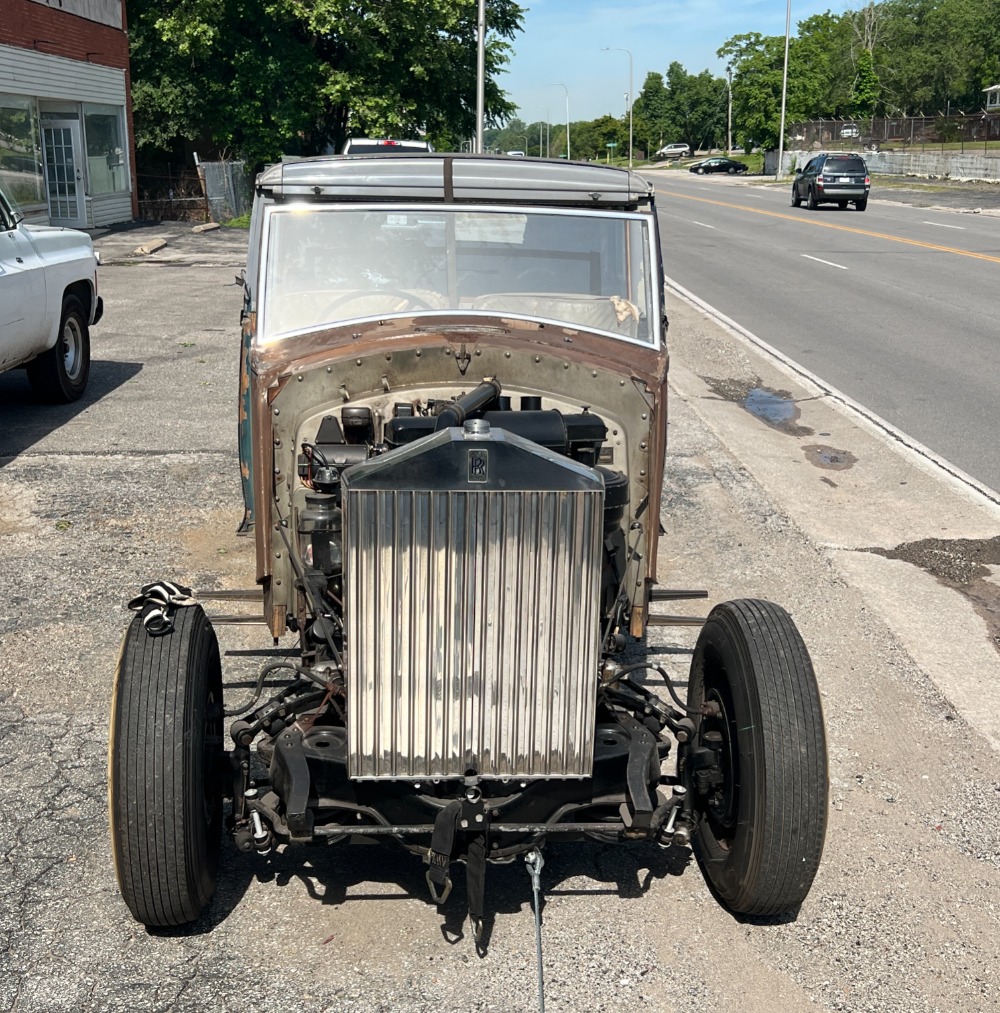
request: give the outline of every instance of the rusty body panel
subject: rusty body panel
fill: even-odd
[[[582,405],[617,424],[613,437],[621,449],[615,454],[633,478],[629,514],[645,522],[635,541],[635,555],[641,559],[627,581],[636,602],[631,623],[632,636],[642,636],[647,610],[645,587],[654,581],[667,424],[666,395],[667,350],[628,346],[628,361],[623,361],[621,343],[600,335],[503,318],[475,323],[417,316],[325,329],[254,349],[250,377],[256,489],[264,494],[256,497],[257,580],[265,586],[265,618],[276,637],[285,632],[284,611],[295,615],[294,574],[280,530],[282,519],[290,523],[295,503],[295,453],[306,423],[315,420],[346,405],[365,405],[379,412],[388,405],[430,393],[439,398],[459,396],[487,376],[499,378],[508,397],[541,396],[546,404],[561,404],[578,411]]]

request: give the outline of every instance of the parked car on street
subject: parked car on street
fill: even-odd
[[[820,698],[808,652],[787,611],[756,598],[722,602],[703,619],[684,698],[643,641],[648,626],[692,621],[657,615],[650,605],[707,593],[660,588],[657,556],[667,433],[667,357],[662,263],[653,186],[634,172],[609,166],[499,156],[403,154],[385,158],[319,158],[273,165],[257,178],[245,279],[239,441],[248,530],[256,541],[256,586],[214,595],[162,580],[146,585],[135,599],[116,674],[108,765],[111,837],[119,888],[136,920],[165,927],[196,920],[213,896],[226,798],[232,802],[226,826],[240,852],[263,855],[275,846],[384,840],[424,863],[430,898],[443,905],[451,889],[451,864],[462,861],[474,936],[482,939],[488,867],[519,860],[538,891],[543,846],[562,839],[648,847],[698,844],[697,856],[716,896],[732,911],[759,916],[794,911],[808,892],[820,860],[827,819],[827,760]],[[267,628],[259,675],[247,699],[225,683],[214,627],[201,602],[215,597],[250,603]],[[291,633],[299,644],[275,657],[272,639]]]
[[[824,203],[834,203],[844,210],[851,202],[859,212],[866,210],[870,189],[870,177],[866,163],[860,155],[852,153],[823,153],[812,158],[802,170],[797,170],[792,184],[791,205],[798,208],[805,201],[811,211]]]
[[[104,305],[97,291],[97,256],[87,233],[69,229],[27,224],[15,203],[0,192],[0,372],[23,366],[34,391],[43,400],[67,403],[78,399],[85,391],[90,369],[90,327],[100,321]]]
[[[843,139],[856,138],[860,136],[860,128],[854,124],[847,124],[842,126],[839,132],[839,136]]]
[[[341,154],[378,154],[382,155],[409,152],[429,152],[433,150],[429,142],[417,140],[401,140],[385,138],[349,138],[345,143],[342,149]]]
[[[690,146],[685,143],[671,143],[661,148],[655,153],[655,157],[660,158],[673,160],[690,155]]]
[[[733,175],[747,172],[748,167],[745,163],[721,156],[717,156],[698,161],[689,166],[689,171],[696,174],[723,173]]]

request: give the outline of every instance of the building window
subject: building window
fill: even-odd
[[[85,104],[84,115],[88,168],[89,190],[92,195],[129,191],[129,178],[127,169],[122,124],[123,107]]]
[[[37,107],[34,99],[20,96],[0,94],[0,179],[5,191],[24,209],[45,204],[45,195]]]

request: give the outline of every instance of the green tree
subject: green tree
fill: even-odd
[[[633,105],[634,136],[637,144],[642,141],[651,152],[655,152],[665,143],[669,143],[669,133],[672,128],[668,106],[669,98],[666,86],[662,75],[656,72],[648,72],[641,90]]]
[[[422,131],[440,148],[456,147],[460,138],[472,136],[475,126],[476,5],[463,0],[371,0],[365,4],[344,0],[128,0],[137,144],[142,148],[168,149],[181,139],[205,138],[254,162],[272,160],[283,152],[309,154],[338,149],[349,134],[408,137]],[[510,56],[509,40],[522,28],[523,10],[514,0],[491,0],[488,9],[486,112],[488,121],[502,124],[515,110],[495,80]]]
[[[688,143],[692,150],[717,146],[725,139],[727,107],[727,86],[726,81],[713,77],[707,69],[696,75],[689,74],[679,62],[673,62],[668,69],[666,77],[668,129],[673,128],[669,141]]]
[[[784,57],[784,37],[763,37],[757,32],[732,37],[718,51],[718,56],[727,60],[733,68],[733,102],[734,136],[737,143],[746,148],[753,144],[766,149],[777,149],[780,126],[780,111]]]

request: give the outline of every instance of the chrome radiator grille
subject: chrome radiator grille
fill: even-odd
[[[345,607],[347,634],[349,774],[355,778],[420,778],[465,776],[470,770],[484,777],[590,776],[592,765],[599,638],[598,605],[602,559],[603,481],[593,471],[500,430],[472,439],[458,430],[448,430],[350,470],[344,479]],[[472,454],[489,454],[488,480],[470,481]]]

